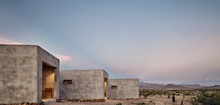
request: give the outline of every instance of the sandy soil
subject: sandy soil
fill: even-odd
[[[108,100],[105,102],[76,102],[68,101],[64,101],[57,103],[52,103],[48,105],[116,105],[118,103],[122,103],[122,105],[137,105],[137,103],[139,103],[144,102],[145,104],[146,105],[181,105],[181,101],[183,101],[183,105],[191,105],[190,101],[191,99],[191,97],[190,96],[186,96],[184,99],[183,96],[176,96],[176,102],[173,103],[171,98],[166,98],[168,97],[164,95],[162,96],[157,95],[155,96],[150,96],[145,99],[142,98],[133,100]]]

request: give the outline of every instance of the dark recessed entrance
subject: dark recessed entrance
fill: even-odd
[[[107,97],[108,97],[108,78],[105,78],[104,81],[104,96]]]

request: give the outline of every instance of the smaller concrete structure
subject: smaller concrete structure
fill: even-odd
[[[103,70],[61,70],[60,73],[60,99],[65,99],[70,100],[75,99],[73,100],[80,99],[105,99],[105,97],[108,97],[108,73]]]
[[[130,79],[109,79],[108,83],[109,85],[108,90],[109,88],[109,98],[112,99],[124,99],[135,98],[139,98],[139,79],[137,78],[132,78]]]

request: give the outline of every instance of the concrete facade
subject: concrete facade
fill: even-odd
[[[122,99],[135,98],[139,98],[139,79],[135,78],[130,78],[132,79],[109,79],[108,83],[109,85],[108,84],[109,88],[108,86],[109,92],[109,98],[112,99]]]
[[[60,98],[69,100],[70,99],[103,99],[106,97],[108,97],[108,73],[103,70],[61,70],[60,73]]]
[[[19,103],[23,102],[38,103],[42,102],[43,89],[48,88],[53,88],[53,95],[51,98],[55,99],[59,99],[59,60],[55,57],[40,47],[35,45],[1,45],[0,43],[0,104],[4,104]]]

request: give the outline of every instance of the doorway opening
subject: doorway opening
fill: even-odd
[[[55,71],[56,67],[54,67],[44,62],[43,61],[42,68],[42,99],[54,99],[55,87],[55,81],[54,83],[55,79]]]
[[[108,78],[105,78],[104,81],[104,95],[106,99],[108,96]]]

